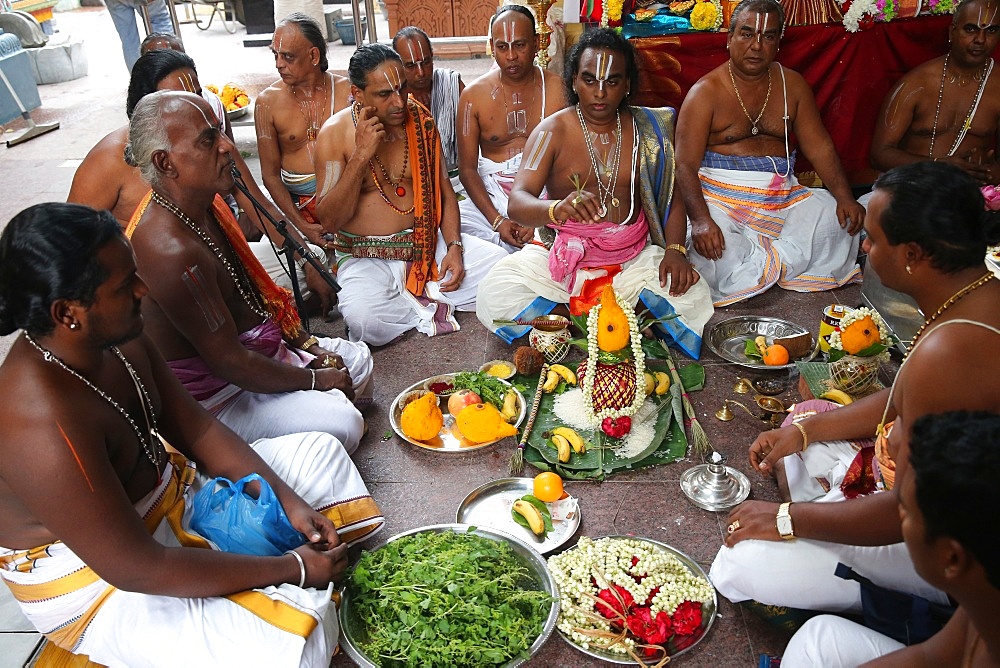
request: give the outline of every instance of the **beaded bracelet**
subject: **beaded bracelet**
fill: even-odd
[[[803,438],[803,442],[802,451],[805,451],[808,446],[809,442],[808,436],[805,427],[799,422],[792,422],[792,425],[798,429],[801,433]]]
[[[300,570],[300,579],[298,584],[299,588],[304,588],[306,580],[306,569],[303,558],[294,550],[289,550],[284,553],[286,555],[291,554],[298,562]]]

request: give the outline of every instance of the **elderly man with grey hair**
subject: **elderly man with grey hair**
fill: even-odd
[[[336,437],[350,453],[357,447],[365,426],[356,405],[369,404],[373,388],[373,362],[366,344],[312,336],[302,327],[288,293],[274,285],[251,253],[228,206],[219,195],[233,188],[232,155],[236,148],[223,132],[209,104],[191,93],[161,91],[142,98],[132,114],[127,152],[153,189],[140,204],[125,233],[131,238],[140,273],[148,279],[149,293],[142,306],[146,329],[181,382],[204,407],[247,441],[306,431],[326,432]]]

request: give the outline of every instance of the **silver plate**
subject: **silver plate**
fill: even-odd
[[[581,515],[579,505],[573,517],[567,521],[553,521],[553,529],[542,539],[536,536],[528,529],[516,523],[510,514],[513,502],[527,494],[533,494],[533,478],[505,478],[486,483],[469,494],[458,508],[456,522],[494,528],[518,537],[541,554],[546,554],[563,545],[575,534],[581,523]]]
[[[786,365],[769,366],[751,359],[744,354],[745,342],[761,335],[765,336],[769,344],[776,338],[799,335],[810,331],[805,328],[785,320],[764,316],[739,316],[716,323],[711,329],[705,339],[709,349],[724,360],[744,367],[762,370],[777,370],[794,368],[796,361],[810,361],[817,355],[818,349],[815,345],[815,336],[811,340],[811,351],[808,355],[792,360]]]
[[[228,120],[235,120],[242,117],[248,113],[250,104],[245,105],[247,106],[232,110],[227,110],[226,114]]]
[[[475,535],[495,541],[508,543],[517,556],[531,572],[540,589],[551,595],[553,599],[548,616],[539,635],[528,649],[529,658],[535,655],[548,640],[555,628],[559,611],[559,600],[558,589],[541,555],[519,539],[495,529],[484,527],[477,527],[472,531]],[[350,658],[361,668],[375,668],[375,664],[368,659],[359,647],[363,632],[363,620],[359,620],[352,607],[348,589],[344,589],[339,610],[340,628],[340,644]],[[439,533],[449,531],[464,533],[473,528],[466,524],[440,524],[415,529],[395,535],[387,541],[387,544],[409,535],[428,532]],[[527,659],[519,658],[506,663],[504,668],[514,668],[525,663]]]
[[[659,547],[662,551],[673,555],[693,574],[710,582],[709,578],[701,567],[692,559],[682,552],[671,546],[656,540],[642,537],[613,535],[591,538],[595,541],[605,538],[610,538],[636,540],[652,544]],[[713,586],[711,599],[703,604],[702,632],[700,637],[689,646],[671,655],[671,659],[682,655],[700,643],[708,634],[717,614],[717,594]],[[577,644],[557,627],[558,634],[574,648],[592,657],[616,664],[623,665],[637,665],[627,654],[618,654],[607,651],[590,648],[585,649]],[[575,546],[569,550],[576,550]]]
[[[390,409],[390,424],[398,436],[409,443],[436,452],[466,452],[476,450],[493,444],[502,439],[498,439],[485,443],[473,443],[462,437],[455,426],[455,418],[447,410],[447,397],[441,397],[444,422],[443,427],[436,438],[427,442],[417,441],[406,436],[403,432],[400,425],[401,412],[400,401],[411,391],[424,389],[424,384],[430,379],[424,379],[404,389],[393,402]],[[515,420],[512,424],[517,427],[525,417],[526,409],[526,403],[520,392],[516,392],[518,412]],[[453,378],[457,373],[434,376],[431,378]],[[510,387],[510,383],[502,379],[498,379],[502,383]]]

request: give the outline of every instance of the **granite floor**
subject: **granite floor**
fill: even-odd
[[[433,339],[413,333],[375,352],[378,385],[375,405],[367,414],[369,430],[354,458],[387,519],[387,525],[369,548],[402,531],[421,526],[453,521],[459,504],[468,493],[485,482],[507,476],[507,461],[514,444],[512,439],[471,453],[444,455],[413,447],[391,434],[387,411],[397,393],[414,382],[435,374],[478,368],[484,361],[512,356],[513,348],[487,332],[471,314],[459,314],[462,331]],[[73,82],[40,87],[43,106],[32,114],[37,123],[59,120],[61,129],[0,153],[0,227],[25,206],[43,201],[64,200],[77,164],[103,135],[124,123],[124,96],[127,83],[116,36],[105,9],[87,9],[55,14],[59,29],[85,38],[91,74]],[[567,489],[580,500],[582,524],[577,535],[633,534],[665,541],[686,553],[707,568],[722,542],[726,516],[697,509],[683,497],[678,484],[681,474],[696,461],[686,460],[674,464],[614,475],[602,483],[568,482]],[[700,361],[708,371],[705,389],[691,396],[701,422],[717,450],[728,457],[730,464],[750,474],[753,499],[777,499],[775,484],[750,472],[745,451],[764,423],[739,412],[733,422],[721,423],[712,416],[726,398],[734,398],[733,383],[747,372],[706,352]],[[753,666],[761,654],[780,654],[788,638],[741,608],[721,599],[718,617],[707,638],[677,662],[689,666]],[[269,50],[242,47],[243,29],[230,37],[217,23],[204,33],[187,24],[181,28],[189,51],[199,65],[202,83],[240,82],[254,93],[275,78]],[[859,304],[861,288],[854,286],[828,293],[805,295],[776,289],[733,307],[717,311],[712,321],[745,314],[777,316],[815,330],[823,307],[832,303]],[[22,666],[29,660],[39,640],[4,588],[0,588],[0,668]],[[598,664],[554,636],[530,666],[585,666]],[[255,173],[259,174],[253,130],[245,127],[236,129],[236,140]],[[449,61],[468,81],[486,70],[489,60]],[[331,69],[344,69],[353,49],[337,43],[330,46]],[[314,322],[317,333],[343,335],[342,321]],[[797,400],[796,378],[790,377],[781,398],[789,404]],[[0,129],[4,140],[23,126],[17,120]],[[11,338],[0,339],[0,356],[6,354]],[[343,656],[334,659],[333,666],[351,665]]]

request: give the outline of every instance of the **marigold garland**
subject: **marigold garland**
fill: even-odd
[[[716,30],[721,26],[722,20],[722,15],[721,2],[718,0],[702,0],[697,2],[691,12],[689,20],[693,29],[701,31],[711,31]]]

